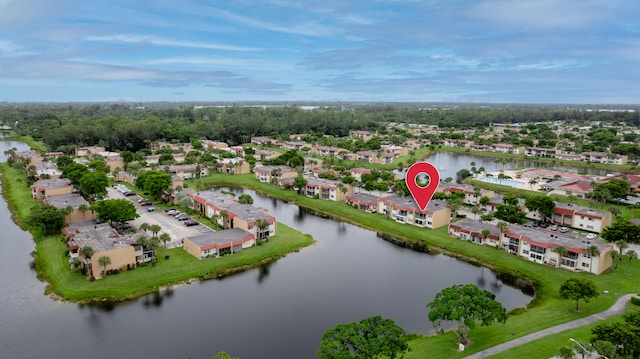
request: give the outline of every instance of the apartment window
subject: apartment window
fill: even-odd
[[[582,264],[581,262],[581,266],[585,268],[589,268],[589,263],[587,263],[583,262]]]

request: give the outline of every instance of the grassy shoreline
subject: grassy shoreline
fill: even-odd
[[[639,291],[640,287],[636,284],[640,275],[640,266],[637,261],[632,264],[630,276],[625,275],[626,263],[622,263],[619,270],[614,272],[607,271],[597,276],[557,269],[534,263],[493,248],[485,249],[481,246],[449,237],[446,227],[434,230],[425,229],[392,221],[379,214],[372,214],[357,210],[345,204],[303,197],[292,191],[284,190],[275,186],[258,182],[250,175],[231,176],[214,174],[209,177],[191,182],[195,188],[202,190],[212,186],[246,187],[256,191],[352,224],[394,237],[415,248],[432,253],[442,253],[528,281],[535,289],[536,295],[527,308],[511,314],[507,323],[486,327],[479,327],[471,331],[470,336],[474,344],[462,353],[458,353],[454,334],[449,332],[442,335],[424,337],[418,336],[410,342],[413,349],[405,358],[459,358],[526,334],[542,329],[593,314],[605,310],[613,304],[619,295]],[[610,294],[601,296],[588,303],[583,303],[580,312],[574,312],[571,302],[560,299],[557,291],[561,283],[568,279],[578,276],[588,276],[596,282],[600,290],[608,290]]]
[[[102,301],[121,301],[134,299],[146,294],[154,292],[161,288],[177,284],[222,277],[271,263],[314,242],[311,237],[278,222],[277,235],[265,243],[233,255],[209,260],[198,260],[180,248],[168,249],[160,248],[158,255],[160,259],[156,265],[146,264],[134,270],[124,272],[91,283],[75,270],[70,270],[67,257],[67,250],[61,235],[43,236],[38,229],[26,228],[24,221],[33,203],[23,173],[3,162],[0,166],[3,193],[15,221],[22,228],[31,232],[36,247],[33,253],[38,278],[48,283],[46,293],[57,299],[84,303]],[[169,254],[170,260],[163,259]]]

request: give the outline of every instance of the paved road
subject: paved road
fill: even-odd
[[[612,316],[621,314],[625,312],[627,303],[634,294],[625,294],[618,298],[614,305],[605,311],[586,317],[535,332],[509,341],[484,350],[465,357],[462,359],[475,359],[486,358],[491,356],[527,343],[531,341],[539,339],[549,335],[560,333],[567,330],[593,323],[597,322]]]

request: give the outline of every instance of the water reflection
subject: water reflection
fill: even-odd
[[[261,284],[266,280],[270,273],[270,268],[273,263],[267,263],[258,267],[258,272],[257,281],[260,285]]]

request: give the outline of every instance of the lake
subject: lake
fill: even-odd
[[[438,291],[453,284],[472,283],[493,292],[508,309],[525,306],[532,298],[520,290],[502,283],[492,272],[443,255],[430,255],[399,247],[381,239],[374,232],[349,224],[315,216],[291,204],[246,191],[254,197],[255,205],[267,208],[282,222],[314,237],[317,243],[267,266],[222,279],[177,286],[127,303],[88,306],[54,301],[43,295],[45,284],[37,280],[30,254],[34,247],[31,237],[12,222],[4,200],[0,198],[0,225],[3,230],[0,242],[0,311],[0,358],[79,358],[89,356],[93,358],[208,358],[221,350],[242,358],[313,358],[324,332],[338,324],[378,315],[392,319],[409,333],[428,333],[433,329],[427,318],[426,305]]]

